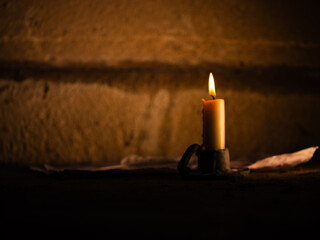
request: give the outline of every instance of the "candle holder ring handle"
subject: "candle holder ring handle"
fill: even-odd
[[[198,144],[191,144],[184,153],[179,163],[178,164],[178,170],[180,174],[183,178],[189,178],[193,175],[197,175],[196,172],[196,171],[191,170],[188,166],[188,164],[192,156],[198,152],[201,148],[202,147]]]

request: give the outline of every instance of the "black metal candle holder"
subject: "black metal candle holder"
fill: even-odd
[[[230,167],[230,157],[228,148],[220,150],[207,150],[202,146],[198,144],[191,144],[187,149],[183,155],[178,165],[178,170],[182,177],[187,179],[194,178],[192,179],[211,178],[221,178],[242,176],[247,174],[250,171],[247,169],[240,171],[232,171]],[[198,169],[193,170],[188,167],[188,164],[191,158],[195,153],[198,158]]]

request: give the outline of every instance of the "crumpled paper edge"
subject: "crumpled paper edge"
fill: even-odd
[[[248,168],[252,170],[276,170],[284,170],[289,169],[306,162],[310,161],[318,147],[319,146],[313,146],[315,147],[310,147],[296,152],[277,155],[269,157],[259,160],[252,164],[247,167]]]

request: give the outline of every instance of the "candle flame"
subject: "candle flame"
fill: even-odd
[[[209,79],[209,95],[211,95],[214,99],[216,98],[216,94],[214,80],[212,72],[210,72]]]

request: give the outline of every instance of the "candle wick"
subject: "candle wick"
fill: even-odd
[[[213,99],[213,100],[217,99],[214,97],[216,96],[210,95]]]

